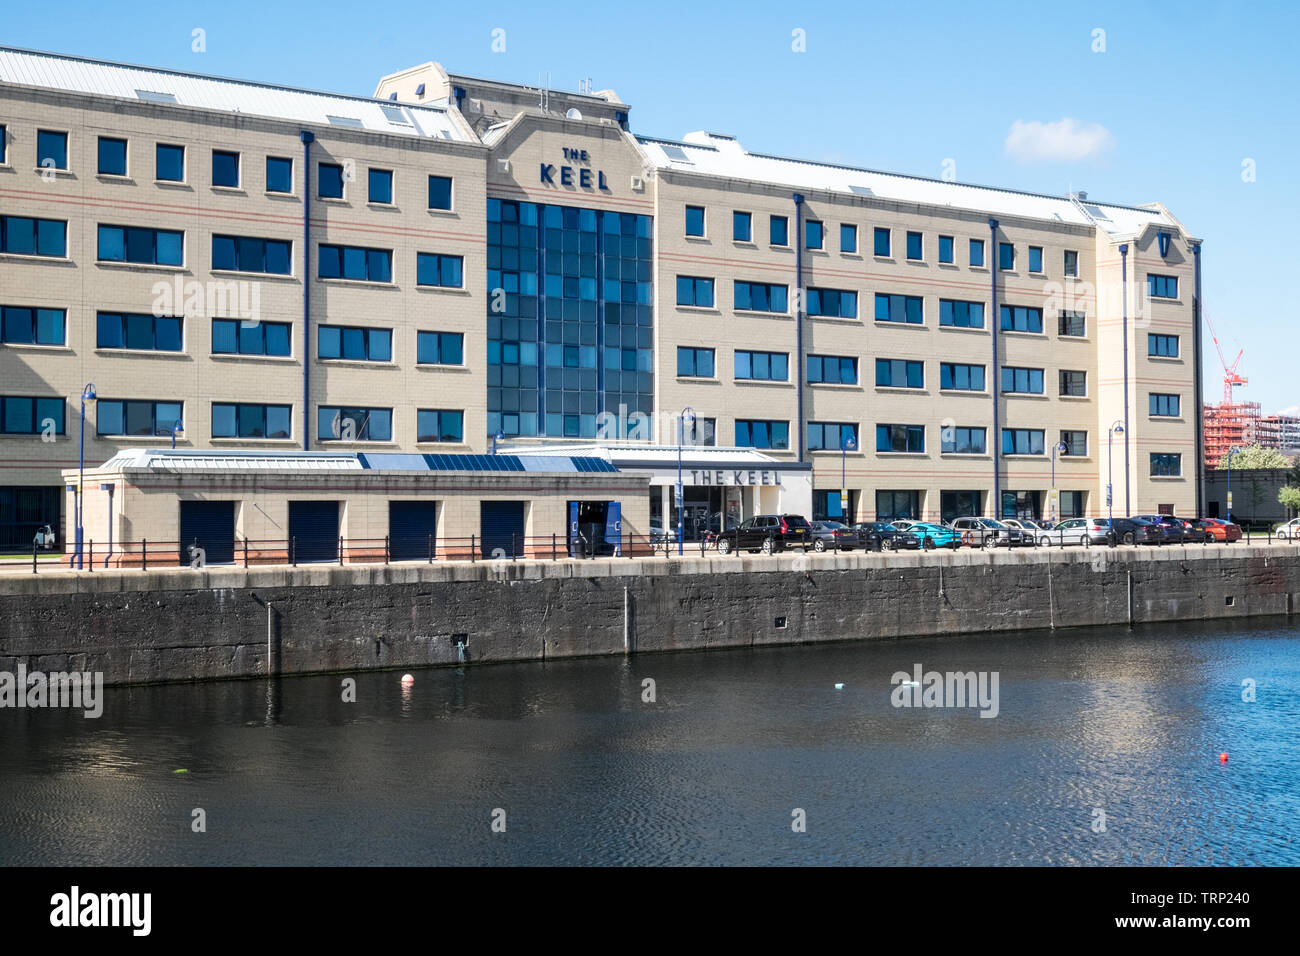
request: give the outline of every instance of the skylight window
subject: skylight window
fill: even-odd
[[[136,89],[137,99],[155,102],[176,104],[178,101],[175,95],[171,93]]]

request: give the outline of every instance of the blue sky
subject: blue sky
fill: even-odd
[[[382,74],[434,58],[453,71],[533,84],[548,70],[553,88],[573,90],[587,76],[595,89],[612,88],[632,107],[633,130],[672,138],[700,128],[735,134],[748,149],[938,177],[950,158],[958,180],[1060,194],[1073,186],[1101,200],[1125,203],[1163,201],[1204,244],[1206,307],[1230,361],[1244,347],[1240,369],[1251,381],[1237,398],[1260,401],[1266,413],[1300,405],[1294,302],[1282,294],[1282,279],[1291,272],[1289,231],[1300,215],[1295,166],[1300,153],[1296,100],[1300,85],[1300,58],[1293,55],[1300,11],[1286,3],[1139,3],[1074,5],[1042,3],[865,5],[854,2],[448,4],[394,0],[381,4],[248,2],[127,7],[70,0],[56,7],[10,3],[0,27],[0,43],[369,96]],[[1080,136],[1048,139],[1070,151],[1066,158],[1008,152],[1007,138],[1015,123],[1057,124],[1069,119]],[[1222,370],[1207,336],[1206,398],[1222,396]],[[206,52],[191,51],[193,29],[205,30]],[[493,30],[504,29],[505,52],[492,52]],[[806,52],[791,50],[795,29],[804,30]],[[1095,29],[1105,30],[1105,52],[1093,52]],[[1254,160],[1255,181],[1243,182],[1242,163]]]

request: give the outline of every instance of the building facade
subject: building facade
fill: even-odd
[[[0,47],[0,544],[27,545],[34,522],[59,521],[64,469],[99,464],[145,439],[188,448],[478,454],[498,445],[705,445],[729,449],[749,507],[853,518],[1083,515],[1118,511],[1199,510],[1199,242],[1161,205],[1135,207],[966,185],[751,153],[730,136],[699,132],[671,141],[631,133],[628,106],[612,91],[576,95],[460,76],[429,62],[381,79],[373,97],[350,97]],[[723,500],[697,482],[684,489],[684,507],[720,507]],[[675,505],[654,494],[649,514],[671,525]],[[790,490],[772,475],[809,473]]]

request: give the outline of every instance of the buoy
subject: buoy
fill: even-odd
[[[188,773],[188,769],[176,769],[173,774],[183,774]]]
[[[1221,752],[1219,755],[1219,762],[1222,764],[1228,762],[1228,756],[1227,752]]]
[[[834,685],[835,689],[839,690],[844,688],[844,683],[837,683]]]
[[[408,673],[403,675],[400,682],[404,685],[409,685],[414,683],[414,676]]]

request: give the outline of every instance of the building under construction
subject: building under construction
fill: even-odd
[[[1216,468],[1230,449],[1246,447],[1260,440],[1261,405],[1257,402],[1226,402],[1218,404],[1208,403],[1204,406],[1204,434],[1205,464],[1207,468]]]

